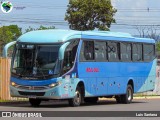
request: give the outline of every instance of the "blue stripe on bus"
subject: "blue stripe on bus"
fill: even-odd
[[[15,82],[16,84],[23,85],[37,86],[39,86],[48,85],[56,82],[57,78],[54,78],[46,80],[39,80],[41,79],[37,80],[25,80],[13,77],[11,77],[11,82]]]

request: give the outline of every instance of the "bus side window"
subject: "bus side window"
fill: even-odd
[[[154,45],[150,44],[144,44],[143,47],[143,60],[147,62],[148,61],[150,61],[154,59],[155,57],[155,49]]]
[[[65,51],[63,63],[63,68],[62,66],[63,70],[63,73],[65,73],[71,69],[73,67],[76,56],[78,45],[79,41],[77,40],[73,41],[67,46],[67,47]]]
[[[131,61],[131,44],[129,43],[121,43],[121,60],[124,61]]]
[[[80,60],[83,61],[94,60],[94,41],[83,41],[82,48],[81,49],[81,53]]]
[[[135,61],[142,61],[142,44],[134,43],[132,45],[132,60]]]
[[[99,41],[95,41],[95,60],[98,61],[106,61],[106,44],[105,46],[106,42]]]
[[[119,61],[119,43],[113,42],[107,42],[107,56],[109,61]]]

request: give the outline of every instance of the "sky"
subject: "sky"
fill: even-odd
[[[112,0],[112,4],[117,10],[117,12],[115,16],[116,21],[117,25],[116,24],[112,26],[112,30],[115,31],[120,31],[118,30],[125,32],[130,32],[132,34],[137,34],[137,29],[136,31],[135,26],[137,26],[139,27],[143,25],[156,25],[154,26],[160,25],[160,0]],[[124,24],[126,25],[123,25]]]
[[[18,26],[22,27],[23,31],[30,26],[36,28],[40,26],[40,25],[49,26],[55,26],[56,28],[65,29],[69,29],[68,24],[64,19],[65,13],[67,8],[68,0],[17,0],[9,0],[13,5],[14,7],[12,11],[7,14],[3,13],[0,9],[0,26],[13,24],[17,24]],[[137,29],[135,29],[135,26],[149,25],[153,25],[157,26],[160,25],[160,0],[111,0],[112,2],[113,7],[117,9],[117,14],[113,17],[116,19],[116,23],[112,24],[110,30],[114,32],[127,32],[133,35],[137,35],[138,33]],[[18,7],[26,7],[23,9],[15,9]]]

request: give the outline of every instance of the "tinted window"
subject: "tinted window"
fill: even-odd
[[[24,49],[21,47],[18,46],[23,46],[21,45],[17,46],[15,53],[16,51],[16,53],[14,57],[12,73],[13,76],[13,74],[16,76],[20,78],[27,79],[46,79],[54,75],[56,76],[60,71],[60,60],[58,59],[58,55],[59,49],[61,45],[62,44],[57,45],[22,45],[24,46],[35,46],[31,48],[29,47],[25,47]]]
[[[71,42],[66,48],[64,56],[63,65],[63,73],[61,74],[65,73],[70,70],[73,66],[76,56],[78,46],[79,40],[75,40]]]
[[[83,41],[82,45],[81,52],[80,60],[83,61],[90,60],[94,60],[94,41]]]
[[[143,60],[146,61],[150,61],[154,59],[155,57],[155,49],[154,45],[144,44],[143,47]]]
[[[121,43],[121,60],[124,61],[131,61],[131,44],[129,43]]]
[[[137,42],[137,44],[135,43],[133,44],[132,45],[132,60],[135,61],[142,61],[142,44],[138,44]]]
[[[108,42],[107,45],[107,53],[108,57],[107,55],[109,61],[118,61],[119,59],[119,43],[113,42]]]
[[[96,61],[106,61],[106,42],[97,42],[96,40],[95,45],[95,57]]]

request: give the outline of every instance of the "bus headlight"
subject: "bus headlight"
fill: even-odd
[[[60,80],[59,82],[53,83],[48,86],[51,87],[51,88],[57,86],[61,84]]]
[[[14,82],[11,82],[12,87],[13,86],[14,86],[18,85]]]

